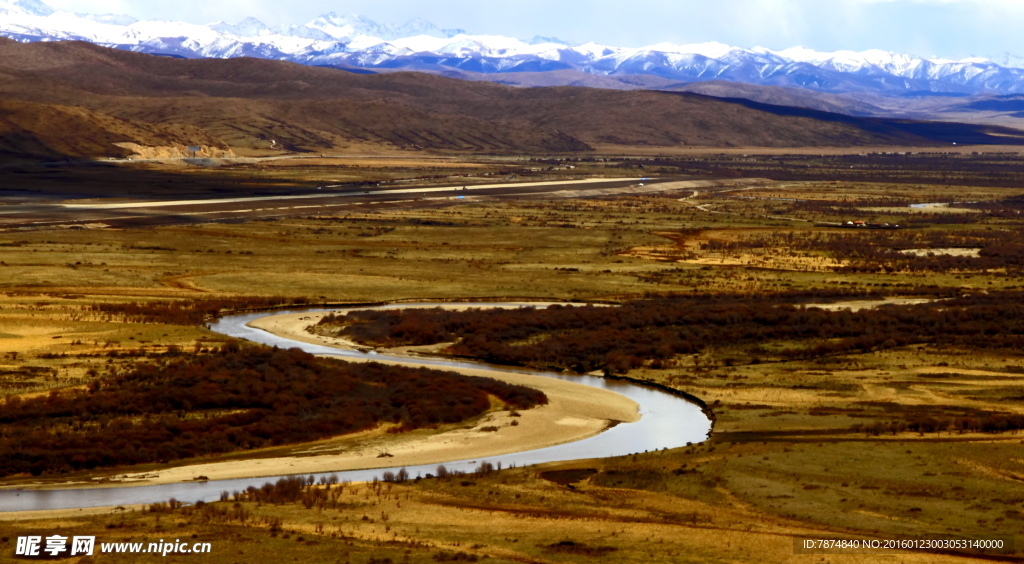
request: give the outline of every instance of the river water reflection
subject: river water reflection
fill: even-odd
[[[610,390],[631,398],[640,405],[641,418],[637,422],[619,424],[598,435],[579,441],[535,450],[481,459],[444,462],[449,470],[471,471],[484,461],[506,468],[558,461],[610,457],[683,446],[706,440],[712,424],[698,406],[684,399],[656,389],[592,376],[575,376],[437,359],[400,357],[367,352],[341,350],[324,346],[293,341],[246,325],[257,318],[290,313],[308,313],[312,315],[343,310],[332,308],[268,312],[225,317],[210,325],[212,331],[266,345],[288,348],[297,347],[312,354],[327,355],[343,359],[360,358],[385,361],[412,362],[441,369],[468,368],[535,374]],[[0,490],[0,512],[77,508],[155,503],[173,498],[183,502],[216,501],[223,491],[235,491],[277,480],[279,476],[146,486],[50,490]],[[313,474],[317,478],[334,474],[342,481],[368,481],[398,467]],[[405,467],[412,477],[434,472],[437,464]],[[438,304],[398,304],[390,307],[432,307]],[[462,305],[481,307],[506,305],[478,303]]]

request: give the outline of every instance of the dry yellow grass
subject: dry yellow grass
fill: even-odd
[[[712,441],[698,447],[606,460],[565,463],[442,482],[430,480],[395,486],[378,496],[363,485],[345,493],[343,510],[241,503],[256,515],[281,517],[283,531],[272,537],[266,522],[228,522],[181,514],[50,515],[37,523],[26,516],[0,524],[1,537],[52,526],[109,535],[113,523],[119,535],[144,538],[171,532],[232,541],[230,549],[194,562],[347,561],[437,562],[459,552],[499,562],[590,562],[598,558],[550,548],[563,541],[611,549],[602,562],[892,562],[892,555],[794,555],[792,535],[874,537],[1011,533],[1020,528],[1024,493],[1019,435],[868,433],[853,426],[900,421],[922,413],[945,416],[966,408],[1020,414],[1019,355],[917,346],[814,362],[749,363],[746,352],[724,343],[697,358],[682,358],[665,370],[641,369],[630,374],[689,391],[716,405],[717,425]],[[17,357],[0,357],[4,393],[36,393],[85,383],[88,369],[106,366],[108,352],[216,342],[204,328],[133,324],[91,317],[84,310],[90,303],[256,295],[302,296],[325,302],[468,298],[616,299],[650,292],[759,291],[836,287],[875,289],[885,284],[925,282],[942,286],[1000,288],[1021,283],[998,273],[840,275],[813,257],[751,256],[726,265],[722,257],[700,255],[699,241],[756,232],[810,229],[806,224],[766,218],[775,203],[737,198],[714,202],[715,215],[696,208],[675,198],[634,196],[588,201],[476,203],[430,209],[351,214],[345,217],[119,231],[36,231],[0,234],[0,255],[5,284],[0,302],[0,344]],[[835,199],[846,191],[867,203],[889,192],[890,186],[782,182],[757,196]],[[543,479],[540,470],[595,469],[572,488]],[[902,195],[942,199],[957,189],[923,186],[903,189]],[[901,553],[896,559],[907,562],[967,561],[952,555]],[[665,239],[685,229],[700,229],[700,236]],[[1001,192],[980,187],[969,192],[981,198]],[[699,254],[679,262],[665,260],[684,251]]]

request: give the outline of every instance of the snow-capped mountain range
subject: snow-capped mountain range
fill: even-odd
[[[828,92],[872,91],[890,95],[933,93],[992,94],[1024,94],[1024,58],[1004,53],[995,61],[979,58],[958,60],[928,59],[876,50],[823,53],[800,47],[777,51],[761,48],[745,49],[714,43],[679,45],[664,43],[641,48],[621,48],[590,43],[572,46],[553,38],[538,37],[528,41],[498,36],[472,35],[460,29],[441,29],[426,20],[411,20],[403,25],[379,24],[362,16],[327,13],[304,25],[270,27],[251,17],[234,24],[218,23],[206,26],[170,21],[140,21],[125,15],[88,15],[55,10],[39,0],[0,0],[0,35],[23,42],[80,40],[125,50],[190,58],[258,57],[321,66],[486,73],[535,72],[571,69],[606,76],[652,75],[680,83],[719,80],[768,85],[801,87]]]

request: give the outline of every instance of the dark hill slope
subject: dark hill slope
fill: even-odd
[[[195,126],[176,124],[157,125],[131,121],[79,107],[28,102],[16,100],[0,100],[0,160],[50,160],[70,158],[126,157],[134,152],[117,144],[132,143],[144,146],[196,143],[223,149],[227,147],[220,141]]]
[[[850,95],[825,93],[805,89],[757,85],[716,80],[704,82],[671,85],[661,90],[699,94],[721,98],[739,98],[767,104],[806,108],[828,112],[857,116],[867,116],[886,117],[887,110],[864,101]]]
[[[698,95],[648,91],[616,91],[577,87],[517,88],[492,83],[464,81],[420,73],[355,74],[341,70],[254,59],[184,60],[126,52],[75,42],[22,44],[4,39],[0,44],[0,99],[80,107],[134,123],[151,124],[155,131],[192,126],[234,147],[264,146],[270,138],[291,149],[316,151],[343,147],[351,141],[414,149],[524,153],[583,151],[598,143],[649,146],[759,146],[768,147],[889,145],[930,146],[946,144],[953,135],[963,143],[1019,143],[1016,130],[934,123],[924,127],[817,112],[792,112]],[[59,149],[73,155],[90,153],[84,149]]]

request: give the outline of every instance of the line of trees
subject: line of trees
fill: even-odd
[[[541,309],[451,311],[439,309],[352,312],[342,317],[329,316],[320,323],[349,337],[365,343],[395,346],[455,342],[446,350],[449,354],[477,358],[494,363],[574,370],[581,373],[601,369],[609,373],[623,373],[642,366],[661,368],[683,355],[700,354],[710,347],[746,347],[752,358],[799,359],[885,349],[921,343],[1024,350],[1024,291],[1003,291],[948,298],[936,303],[882,307],[857,311],[833,311],[799,306],[795,294],[765,295],[686,295],[631,301],[618,307],[572,306],[556,305]],[[803,301],[825,300],[825,291],[815,298],[803,297]],[[775,342],[786,346],[765,348]]]
[[[748,177],[766,178],[778,181],[863,182],[867,183],[1019,188],[1024,182],[1024,168],[1016,155],[997,155],[973,156],[936,154],[927,155],[919,154],[911,156],[883,155],[852,155],[824,157],[796,156],[777,156],[757,158],[715,156],[699,159],[679,159],[668,157],[644,160],[643,164],[654,170],[660,168],[667,172],[718,177]],[[636,164],[626,162],[625,166]]]
[[[137,365],[129,371],[110,374],[93,382],[88,389],[26,399],[8,397],[0,408],[0,476],[27,473],[42,475],[111,466],[170,461],[249,449],[311,441],[372,428],[382,423],[394,423],[396,432],[461,421],[482,414],[491,408],[490,396],[496,396],[513,408],[529,408],[548,401],[539,391],[492,380],[427,369],[320,359],[298,349],[241,348],[231,343],[214,354]]]
[[[202,323],[208,318],[215,317],[226,311],[255,310],[291,305],[300,306],[308,304],[308,298],[266,297],[247,297],[243,298],[203,299],[172,301],[102,303],[91,306],[90,311],[129,323],[157,323],[175,325],[197,325]]]
[[[888,433],[895,434],[908,431],[918,433],[922,435],[932,433],[994,433],[1014,432],[1024,429],[1024,415],[999,413],[987,413],[982,415],[957,417],[932,417],[926,416],[918,417],[905,421],[897,421],[886,423],[878,422],[871,424],[857,424],[852,427],[853,430],[876,436]]]
[[[1004,218],[1020,218],[1022,210],[1024,212],[1024,195],[1016,195],[993,201],[981,202],[964,202],[951,204],[951,207],[979,210],[983,211],[990,216]]]
[[[966,230],[949,232],[935,231],[859,231],[855,233],[826,232],[798,233],[793,232],[765,234],[728,241],[712,240],[702,244],[701,248],[706,251],[735,253],[752,250],[785,249],[792,251],[818,254],[849,262],[848,265],[835,267],[837,271],[846,273],[865,272],[925,271],[929,272],[974,271],[986,269],[1007,269],[1019,273],[1024,267],[1024,228],[1006,228],[997,230]],[[948,248],[980,248],[978,257],[949,255],[940,253],[928,253],[927,249],[943,249]],[[922,250],[921,254],[900,253],[900,250]]]

